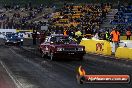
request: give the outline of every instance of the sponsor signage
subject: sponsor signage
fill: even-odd
[[[79,66],[78,71],[77,78],[78,82],[83,83],[129,83],[130,81],[130,76],[128,75],[86,75],[86,73],[84,69],[83,70],[82,66]]]
[[[85,75],[86,81],[88,83],[129,83],[130,81],[130,76],[128,75]]]
[[[103,50],[104,44],[105,43],[97,43],[96,46],[96,51],[103,51],[104,49]]]
[[[11,33],[16,33],[16,29],[0,29],[0,38],[5,38],[5,35]]]

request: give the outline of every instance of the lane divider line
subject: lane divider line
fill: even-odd
[[[18,88],[24,88],[21,82],[17,80],[17,79],[7,67],[0,59],[0,63],[7,73],[12,80],[16,86]]]

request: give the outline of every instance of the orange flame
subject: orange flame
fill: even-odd
[[[78,71],[80,76],[82,76],[86,75],[86,73],[84,69],[83,70],[82,66],[79,66],[79,67]]]

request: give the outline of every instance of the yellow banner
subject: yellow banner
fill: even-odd
[[[112,53],[111,54],[112,49],[110,43],[110,42],[103,40],[93,40],[89,39],[87,40],[82,40],[80,44],[81,45],[85,46],[85,48],[86,52],[97,53],[105,55],[111,55]]]

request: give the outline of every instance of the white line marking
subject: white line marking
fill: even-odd
[[[17,80],[13,74],[11,74],[11,73],[7,67],[6,68],[6,64],[5,66],[4,64],[1,60],[0,62],[2,66],[5,70],[14,83],[15,84],[17,88],[24,88],[21,83]]]

